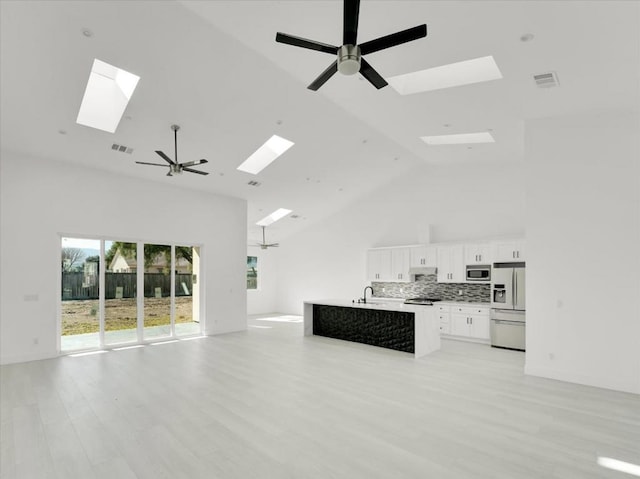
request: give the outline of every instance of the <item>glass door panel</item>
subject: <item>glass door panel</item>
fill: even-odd
[[[153,339],[171,336],[171,265],[171,245],[144,244],[144,310],[143,331],[144,339]]]
[[[100,303],[99,298],[100,290],[99,269],[100,247],[100,240],[62,237],[61,243],[61,351],[67,351],[91,349],[100,347]]]
[[[175,332],[177,336],[196,335],[201,333],[201,328],[199,318],[199,298],[199,285],[198,281],[199,271],[199,248],[188,246],[175,246]]]
[[[137,341],[137,306],[136,302],[137,280],[137,243],[111,241],[107,240],[105,244],[105,308],[104,312],[105,320],[105,345],[112,345]]]

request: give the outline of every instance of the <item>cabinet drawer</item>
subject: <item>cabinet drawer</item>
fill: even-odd
[[[451,330],[450,323],[448,322],[441,322],[439,327],[441,335],[442,334],[451,334]]]
[[[441,324],[444,323],[448,323],[450,320],[450,316],[447,312],[446,314],[440,313],[442,314],[438,314],[438,318]]]
[[[485,316],[483,315],[489,316],[490,312],[490,308],[486,307],[482,307],[460,306],[452,306],[452,312],[455,313],[466,314],[476,316]]]
[[[437,308],[438,313],[444,313],[449,314],[450,310],[450,306],[446,305],[438,305]]]

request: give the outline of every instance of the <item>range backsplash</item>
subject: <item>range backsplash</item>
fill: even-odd
[[[479,302],[490,302],[490,284],[452,283],[437,283],[437,275],[420,275],[415,282],[406,283],[384,282],[371,282],[374,292],[373,296],[380,297],[403,298],[426,297],[433,297],[448,301]]]

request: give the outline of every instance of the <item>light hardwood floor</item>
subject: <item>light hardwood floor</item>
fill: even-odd
[[[640,396],[575,385],[522,375],[524,354],[467,343],[444,340],[442,350],[418,360],[410,354],[320,337],[303,337],[301,322],[273,321],[253,317],[246,332],[74,358],[68,357],[1,367],[1,478],[110,478],[435,478],[556,478],[579,479],[631,477],[596,465],[598,455],[640,464]]]

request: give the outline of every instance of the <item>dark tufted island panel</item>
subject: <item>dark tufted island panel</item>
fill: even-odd
[[[313,334],[327,337],[372,345],[411,353],[415,353],[415,340],[414,313],[371,309],[366,309],[321,305],[313,305]]]

